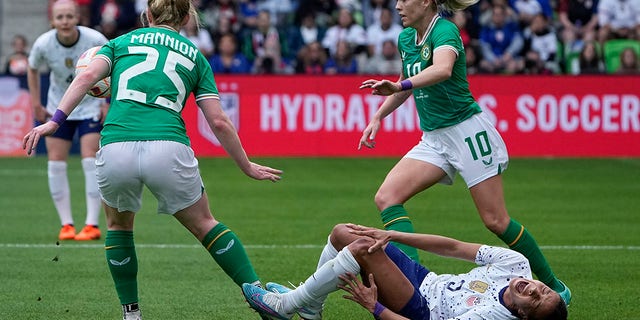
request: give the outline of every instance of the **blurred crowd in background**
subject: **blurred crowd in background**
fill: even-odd
[[[397,49],[397,38],[403,28],[394,7],[397,1],[381,0],[193,0],[200,13],[200,27],[192,20],[180,32],[193,42],[209,60],[215,74],[304,74],[308,75],[359,74],[399,75],[401,71],[400,56]],[[481,0],[477,4],[464,11],[442,14],[459,27],[464,47],[469,74],[533,74],[537,75],[560,74],[640,74],[638,59],[640,55],[640,0]],[[97,29],[110,39],[140,26],[140,13],[145,10],[147,0],[78,0],[80,7],[80,24]],[[12,42],[13,53],[5,58],[6,64],[3,71],[8,74],[20,75],[26,73],[29,44],[25,35],[15,35]]]

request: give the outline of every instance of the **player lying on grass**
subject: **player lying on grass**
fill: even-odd
[[[533,280],[529,262],[522,254],[509,249],[464,242],[442,236],[388,231],[351,224],[340,224],[335,226],[323,251],[316,272],[297,288],[293,290],[275,283],[268,283],[265,290],[249,284],[243,284],[243,292],[249,304],[261,314],[278,319],[291,319],[296,312],[304,319],[321,319],[322,306],[329,293],[342,289],[350,293],[345,298],[355,301],[381,319],[567,319],[567,306],[557,293],[540,281]],[[414,261],[393,245],[390,241],[406,244],[436,254],[475,262],[478,266],[463,274],[436,274]],[[356,276],[359,272],[365,275],[363,284]]]

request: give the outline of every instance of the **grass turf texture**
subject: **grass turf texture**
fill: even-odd
[[[569,319],[638,319],[640,308],[637,302],[640,277],[640,159],[513,159],[504,176],[505,195],[509,212],[527,227],[537,239],[554,270],[571,288],[574,296]],[[335,223],[351,222],[380,227],[379,217],[372,196],[384,177],[397,160],[382,158],[316,159],[268,158],[255,161],[285,170],[283,181],[275,184],[251,180],[240,172],[228,158],[200,159],[200,168],[215,217],[226,224],[239,235],[262,280],[297,284],[313,272],[327,234]],[[121,316],[118,300],[104,259],[103,240],[86,242],[65,241],[56,246],[59,221],[48,192],[45,157],[29,159],[0,159],[0,215],[3,221],[0,227],[1,318],[42,319],[115,319]],[[137,216],[135,238],[138,249],[140,305],[147,319],[260,319],[243,300],[240,289],[229,280],[195,239],[171,217],[155,215],[156,205],[151,193],[145,191],[143,209]],[[415,197],[406,204],[418,232],[437,233],[475,242],[503,245],[496,237],[483,227],[463,182],[458,178],[453,186],[437,186]],[[74,217],[78,229],[84,224],[84,182],[79,158],[73,157],[68,161]],[[330,296],[325,312],[326,319],[372,319],[365,310],[335,293]],[[421,259],[431,270],[442,273],[466,272],[472,264],[421,253]],[[100,226],[104,235],[106,231],[103,215]]]

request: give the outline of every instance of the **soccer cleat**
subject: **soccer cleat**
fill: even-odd
[[[71,240],[75,238],[75,229],[73,225],[71,224],[65,224],[67,225],[63,225],[60,231],[59,236],[59,240]]]
[[[74,239],[78,241],[81,241],[96,240],[100,239],[101,235],[100,229],[96,226],[90,225],[86,225],[81,231],[81,232],[76,235],[75,235]]]
[[[142,319],[141,312],[139,308],[137,303],[132,303],[130,304],[122,305],[123,311],[123,320],[140,320]]]
[[[558,281],[563,285],[564,289],[562,291],[558,292],[558,293],[562,299],[563,299],[567,306],[567,308],[570,304],[571,298],[572,298],[570,289],[568,287],[565,283],[559,280]]]
[[[249,305],[261,315],[273,319],[288,320],[292,318],[295,312],[286,313],[281,310],[283,308],[282,303],[281,296],[276,293],[267,291],[264,289],[248,283],[243,283],[242,288],[243,294]]]
[[[297,314],[303,319],[308,320],[317,320],[322,319],[322,306],[315,308],[309,306],[307,307],[303,307],[297,310]],[[289,292],[291,289],[283,285],[277,283],[271,282],[266,283],[266,290],[281,294]]]

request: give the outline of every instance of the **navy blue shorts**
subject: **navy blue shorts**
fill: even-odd
[[[430,319],[430,313],[426,299],[419,293],[419,287],[424,279],[430,271],[420,264],[411,259],[403,252],[392,244],[386,246],[385,252],[389,257],[398,267],[412,284],[414,288],[413,296],[403,309],[398,312],[401,315],[408,318],[416,320],[426,320]]]
[[[86,134],[91,133],[99,133],[103,127],[99,120],[89,119],[83,120],[65,120],[55,133],[50,136],[60,138],[65,140],[72,141],[76,130],[78,133],[78,137],[81,137]]]

